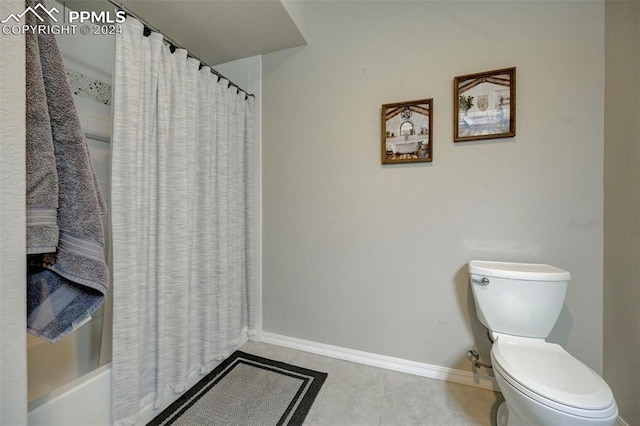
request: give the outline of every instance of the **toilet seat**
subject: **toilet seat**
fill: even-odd
[[[618,411],[612,393],[604,380],[591,369],[568,353],[559,345],[545,342],[544,340],[502,335],[493,343],[491,354],[495,370],[512,386],[529,397],[543,404],[566,413],[581,417],[596,418],[607,417]]]

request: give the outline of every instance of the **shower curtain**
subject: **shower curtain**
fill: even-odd
[[[199,376],[207,373],[250,335],[255,327],[252,222],[252,120],[253,100],[213,74],[180,48],[172,52],[159,33],[143,36],[144,26],[134,18],[127,18],[116,44],[112,156],[113,310],[113,420],[115,424],[134,424],[142,408],[152,403],[157,409],[181,392]]]

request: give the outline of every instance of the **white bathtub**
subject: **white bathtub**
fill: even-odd
[[[111,416],[111,364],[107,364],[87,374],[59,389],[29,403],[28,425],[33,426],[39,425],[46,426],[70,426],[74,425],[83,426],[108,426],[112,425]]]
[[[391,138],[386,138],[386,151],[391,152],[395,154],[401,154],[412,153],[417,152],[424,141],[424,139],[418,139],[410,138],[409,140],[405,140],[404,137],[395,137]]]
[[[112,376],[111,364],[110,363],[87,374],[59,389],[29,403],[28,426],[109,426],[113,425],[111,412],[112,394],[111,386]],[[139,411],[137,425],[145,425],[182,395],[173,393],[165,396],[165,403],[155,410],[151,403]],[[196,373],[188,379],[187,389],[191,387],[203,378],[204,374]]]
[[[111,388],[112,372],[110,363],[87,374],[59,389],[29,403],[28,426],[109,426],[113,425],[111,412],[112,394]],[[175,393],[158,409],[154,410],[152,404],[142,408],[138,415],[137,425],[145,425],[181,395]],[[195,385],[201,378],[201,374],[190,381],[189,386]]]
[[[423,141],[419,140],[418,141],[404,142],[397,142],[392,144],[392,150],[394,154],[399,154],[414,153],[418,151]]]
[[[111,384],[112,376],[111,363],[95,370],[59,389],[29,403],[28,426],[112,426],[111,406],[112,399]],[[137,425],[145,425],[178,398],[181,394],[171,394],[166,402],[159,409],[154,409],[152,404],[142,408],[138,415]],[[198,382],[204,375],[198,375],[190,379],[189,387]]]

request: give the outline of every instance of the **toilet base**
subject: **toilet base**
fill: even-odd
[[[506,401],[500,404],[497,411],[497,417],[496,422],[497,426],[530,426],[533,424],[531,422],[524,419],[515,412],[510,411]]]
[[[508,424],[508,415],[509,413],[508,408],[506,402],[502,402],[498,408],[497,413],[497,417],[496,422],[497,426],[507,426]]]
[[[520,399],[516,398],[515,403],[521,405],[512,406],[508,405],[506,400],[498,406],[496,417],[496,426],[530,426],[535,425],[552,426],[615,426],[617,418],[617,407],[615,413],[608,417],[596,418],[591,418],[579,417],[557,411],[541,405],[533,400],[529,400],[524,398]],[[519,396],[516,394],[506,395],[503,390],[503,396],[508,397]],[[531,404],[522,406],[523,402]]]

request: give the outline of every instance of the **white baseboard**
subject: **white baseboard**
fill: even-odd
[[[620,417],[618,417],[616,423],[617,426],[629,426],[629,424]]]
[[[289,337],[266,332],[261,332],[261,342],[329,357],[386,369],[449,382],[495,391],[499,391],[496,381],[493,377],[476,374],[470,372],[422,363],[340,347]]]

